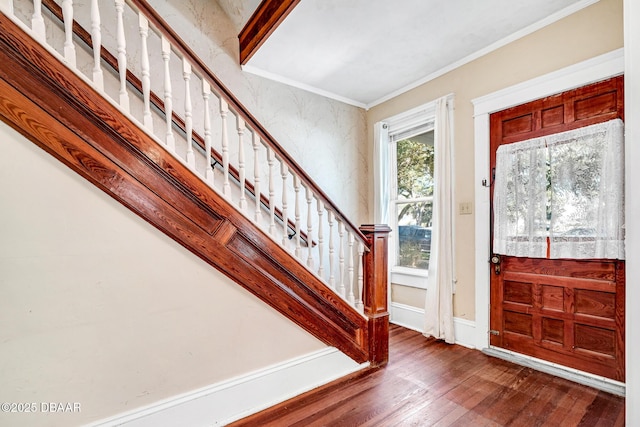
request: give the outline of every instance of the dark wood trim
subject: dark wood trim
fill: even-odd
[[[240,102],[233,94],[212,72],[206,65],[162,18],[145,0],[131,0],[159,30],[184,56],[188,58],[194,68],[209,81],[213,89],[226,99],[230,107],[238,113],[253,130],[273,149],[276,156],[282,159],[289,165],[289,169],[297,175],[305,185],[311,188],[315,196],[321,199],[327,208],[332,211],[343,220],[344,224],[354,232],[361,240],[367,241],[359,230],[304,170],[282,147],[276,140]]]
[[[249,60],[295,7],[301,0],[263,0],[244,26],[239,35],[239,60],[241,65],[245,65]]]
[[[388,291],[388,236],[391,230],[387,225],[363,225],[360,229],[366,237],[371,249],[364,256],[363,263],[364,273],[364,293],[363,298],[365,314],[369,317],[369,360],[374,367],[385,365],[388,361],[389,353],[388,340],[389,332]]]
[[[39,44],[34,41],[4,15],[0,14],[0,94],[0,117],[16,130],[135,213],[328,345],[334,346],[358,362],[366,362],[369,357],[368,320],[350,306],[215,192],[99,95],[94,89],[70,71]]]

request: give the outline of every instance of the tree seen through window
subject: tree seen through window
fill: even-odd
[[[399,241],[397,262],[399,266],[422,269],[427,269],[430,260],[432,215],[434,180],[434,151],[433,138],[434,134],[432,130],[415,136],[397,141],[397,183],[396,208]]]

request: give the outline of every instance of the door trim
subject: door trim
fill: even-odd
[[[489,227],[490,211],[489,190],[482,185],[483,180],[490,183],[489,170],[490,136],[489,114],[537,99],[579,87],[622,74],[624,70],[624,49],[621,48],[576,64],[472,100],[474,106],[475,180],[474,184],[476,213],[475,220],[475,287],[476,349],[483,350],[489,348],[490,290],[490,280],[489,247],[490,231]]]
[[[640,137],[640,88],[637,84],[640,79],[640,3],[635,0],[624,0],[623,5],[625,64],[625,79],[630,90],[625,90],[625,114],[636,119],[628,121],[625,132],[629,140],[638,141]],[[626,402],[626,419],[628,424],[637,423],[640,419],[640,405],[637,404],[640,393],[640,367],[634,363],[640,354],[640,314],[637,309],[637,305],[640,300],[640,287],[634,286],[628,288],[626,294],[626,324],[625,352],[627,360],[626,376],[627,394],[634,397]],[[637,259],[640,254],[640,224],[636,221],[631,221],[627,224],[625,248],[628,257]],[[640,147],[636,144],[630,145],[625,149],[626,175],[627,182],[638,182],[640,178],[640,169],[630,165],[637,165],[640,160]],[[630,218],[640,212],[640,200],[631,198],[626,205],[626,217]],[[637,281],[640,276],[640,265],[636,263],[631,263],[627,268],[626,275],[628,282]]]

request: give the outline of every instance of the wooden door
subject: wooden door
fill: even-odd
[[[499,265],[491,264],[491,293],[490,344],[516,352],[624,382],[624,261],[600,260],[543,259],[501,256]],[[491,166],[493,174],[498,146],[565,131],[618,118],[624,119],[623,108],[623,76],[611,79],[518,106],[492,114],[490,118],[491,134]],[[490,199],[493,204],[493,186]]]

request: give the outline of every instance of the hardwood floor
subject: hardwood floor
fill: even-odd
[[[616,396],[489,356],[478,351],[425,338],[421,334],[391,324],[390,335],[390,361],[386,367],[365,373],[359,373],[312,391],[232,424],[234,426],[435,426],[624,426],[624,397]]]

